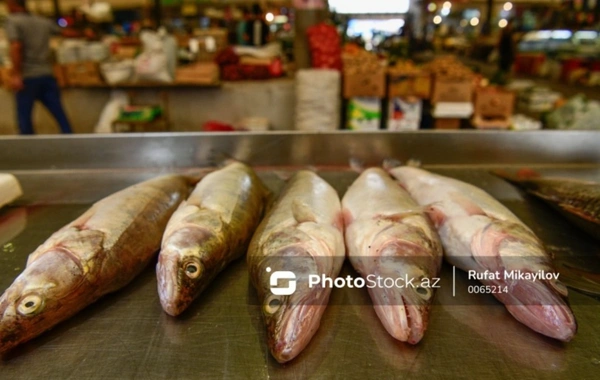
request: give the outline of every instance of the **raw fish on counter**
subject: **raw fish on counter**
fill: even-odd
[[[545,201],[559,211],[568,219],[573,223],[596,238],[600,240],[600,183],[590,182],[564,178],[544,178],[539,174],[532,170],[522,169],[516,175],[512,175],[503,171],[493,171],[494,174],[506,180],[523,189],[528,193],[533,195]]]
[[[437,229],[443,245],[447,262],[472,274],[485,285],[493,286],[501,290],[493,293],[515,318],[537,332],[562,341],[570,341],[578,328],[573,314],[565,300],[568,290],[560,282],[552,266],[551,259],[534,233],[511,212],[483,190],[461,181],[439,175],[414,167],[405,166],[391,169],[391,173],[421,206],[426,207]]]
[[[310,171],[303,170],[296,173],[288,182],[275,203],[259,226],[250,243],[247,259],[251,280],[257,291],[267,329],[267,337],[270,350],[275,359],[281,363],[292,360],[306,347],[316,332],[330,296],[331,288],[323,285],[309,286],[308,278],[311,274],[335,279],[339,273],[345,257],[345,251],[343,233],[343,220],[340,202],[337,192],[325,181],[316,174]]]
[[[5,205],[10,203],[19,197],[23,194],[21,187],[17,179],[14,175],[10,174],[0,173],[0,209]]]
[[[266,202],[268,191],[251,168],[239,162],[234,162],[221,169],[206,175],[197,185],[188,199],[181,204],[168,223],[163,239],[156,270],[160,302],[165,312],[173,316],[177,316],[184,311],[228,264],[245,253],[249,241],[261,218]]]
[[[372,168],[364,171],[348,189],[342,200],[345,222],[345,237],[348,256],[353,266],[363,278],[382,279],[384,285],[386,279],[403,280],[391,287],[383,286],[368,287],[375,311],[388,333],[398,340],[414,344],[418,343],[423,337],[428,324],[430,307],[443,258],[442,247],[436,232],[426,215],[405,190],[400,187],[382,168]]]
[[[146,267],[160,247],[161,236],[170,217],[188,193],[188,182],[183,176],[169,175],[149,180],[129,187],[100,200],[82,215],[55,233],[29,256],[26,267],[0,298],[0,354],[20,344],[31,339],[72,316],[104,295],[124,287]]]

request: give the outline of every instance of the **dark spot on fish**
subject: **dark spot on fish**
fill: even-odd
[[[417,293],[421,294],[422,295],[428,295],[428,290],[423,287],[420,286],[416,288]]]

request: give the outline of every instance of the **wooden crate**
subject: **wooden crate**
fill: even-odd
[[[431,75],[425,72],[417,73],[403,73],[395,71],[389,71],[389,78],[388,95],[390,98],[397,97],[405,98],[410,97],[414,97],[422,99],[429,99],[431,95],[431,88],[432,84]]]
[[[97,62],[78,62],[63,65],[65,75],[69,86],[90,86],[104,84],[100,74],[99,67]]]
[[[368,69],[358,69],[344,70],[343,75],[343,96],[347,99],[355,97],[369,97],[384,98],[386,94],[386,70],[384,66],[375,65]]]
[[[496,87],[482,87],[475,90],[474,114],[483,118],[509,119],[513,114],[516,97],[514,92],[509,91]]]
[[[436,76],[434,80],[433,93],[431,99],[432,103],[445,102],[472,102],[473,98],[474,82],[472,76],[460,78],[440,76]]]

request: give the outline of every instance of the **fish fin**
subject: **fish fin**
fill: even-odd
[[[388,215],[384,215],[380,214],[375,216],[374,219],[386,220],[395,222],[399,222],[408,217],[418,215],[423,215],[425,211],[423,208],[419,208],[414,210],[409,210],[404,212]]]
[[[389,171],[395,168],[402,166],[402,162],[400,160],[393,158],[385,158],[382,164],[383,169],[387,171]]]
[[[493,222],[486,227],[478,231],[472,238],[470,247],[474,258],[484,269],[495,270],[502,268],[500,253],[500,246],[502,243],[508,236],[501,228],[496,228],[497,226]]]
[[[559,203],[558,206],[563,210],[578,217],[586,220],[593,223],[598,223],[598,220],[594,218],[590,215],[586,213],[582,210],[581,209],[568,204],[563,203]],[[548,199],[547,197],[544,199]]]
[[[425,212],[429,217],[433,223],[433,224],[436,228],[442,225],[443,225],[447,218],[446,219],[446,214],[444,213],[442,207],[438,204],[434,203],[429,205],[425,208]]]
[[[335,220],[334,225],[339,231],[343,233],[345,226],[347,226],[351,224],[353,220],[353,218],[349,210],[348,210],[344,208],[337,216]]]
[[[316,216],[313,211],[309,206],[302,202],[297,199],[292,202],[292,213],[294,218],[299,224],[307,222],[316,222]]]
[[[355,157],[351,157],[349,161],[349,165],[352,171],[353,171],[360,174],[361,173],[365,170],[365,166],[364,161]]]

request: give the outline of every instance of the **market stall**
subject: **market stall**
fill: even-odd
[[[598,134],[591,132],[525,132],[518,134],[469,132],[356,133],[178,134],[18,138],[0,137],[0,171],[13,173],[22,185],[24,196],[0,213],[0,245],[2,249],[0,287],[6,288],[24,267],[27,255],[50,234],[80,214],[94,201],[135,182],[165,173],[190,173],[215,164],[224,156],[236,158],[252,165],[270,189],[276,192],[283,186],[282,172],[292,172],[309,164],[342,195],[358,175],[347,166],[350,159],[360,160],[366,165],[379,165],[385,158],[418,159],[427,169],[480,186],[494,196],[532,228],[553,255],[562,280],[569,288],[569,301],[579,324],[574,340],[564,344],[538,334],[513,319],[503,306],[488,294],[469,294],[467,289],[476,282],[468,280],[466,274],[446,264],[442,272],[443,283],[434,300],[429,328],[423,341],[414,346],[396,341],[385,332],[374,311],[366,289],[335,289],[316,336],[302,354],[288,364],[280,365],[269,355],[260,305],[248,278],[248,269],[244,259],[234,262],[182,316],[173,319],[162,311],[157,296],[154,262],[125,289],[108,296],[39,337],[13,350],[0,364],[2,374],[10,378],[48,377],[123,378],[296,378],[319,377],[374,378],[417,377],[448,378],[481,377],[502,379],[516,377],[546,378],[587,377],[596,372],[598,357],[592,348],[599,345],[597,284],[582,285],[581,278],[597,271],[598,243],[566,221],[545,205],[522,195],[508,184],[488,172],[494,168],[534,168],[545,174],[597,181],[599,174]],[[356,275],[347,262],[340,275]]]

